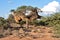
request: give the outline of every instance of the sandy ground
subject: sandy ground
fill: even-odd
[[[13,36],[13,35],[6,37],[0,39],[1,40],[60,40],[60,38],[53,38],[52,35],[54,34],[48,31],[52,31],[51,28],[46,27],[44,28],[43,28],[40,30],[44,32],[40,34],[40,35],[44,35],[41,37],[36,38],[28,37],[20,38],[17,36]],[[39,34],[35,33],[35,36],[37,34],[38,36]],[[33,32],[32,34],[34,34]]]

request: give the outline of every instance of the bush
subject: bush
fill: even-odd
[[[44,23],[41,24],[44,24],[45,23],[45,26],[47,22],[47,26],[49,26],[53,27],[54,31],[55,34],[59,34],[60,36],[60,13],[54,13],[56,14],[52,14],[52,15],[45,18],[42,18],[42,20]]]

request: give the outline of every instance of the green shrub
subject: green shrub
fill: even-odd
[[[42,20],[45,24],[45,26],[47,22],[47,26],[49,26],[53,27],[54,31],[54,33],[60,35],[60,13],[54,13],[56,14],[52,14],[52,15],[45,18],[42,18]],[[42,22],[42,24],[43,24],[43,23]]]

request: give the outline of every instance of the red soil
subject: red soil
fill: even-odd
[[[40,34],[44,36],[43,37],[37,38],[35,39],[31,37],[25,37],[20,39],[19,37],[15,36],[12,35],[4,38],[1,38],[0,40],[60,40],[60,38],[54,38],[52,37],[53,33],[48,32],[53,30],[50,29],[52,28],[44,27],[46,28],[40,28],[42,29],[40,30],[44,32]],[[34,34],[33,32],[32,34]],[[35,34],[36,36],[36,33]]]

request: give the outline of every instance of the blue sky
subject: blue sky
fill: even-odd
[[[53,1],[56,1],[60,3],[60,0],[0,0],[0,16],[1,16],[5,18],[7,18],[7,16],[8,16],[11,9],[15,9],[20,6],[24,5],[37,7],[42,8],[49,3]]]

